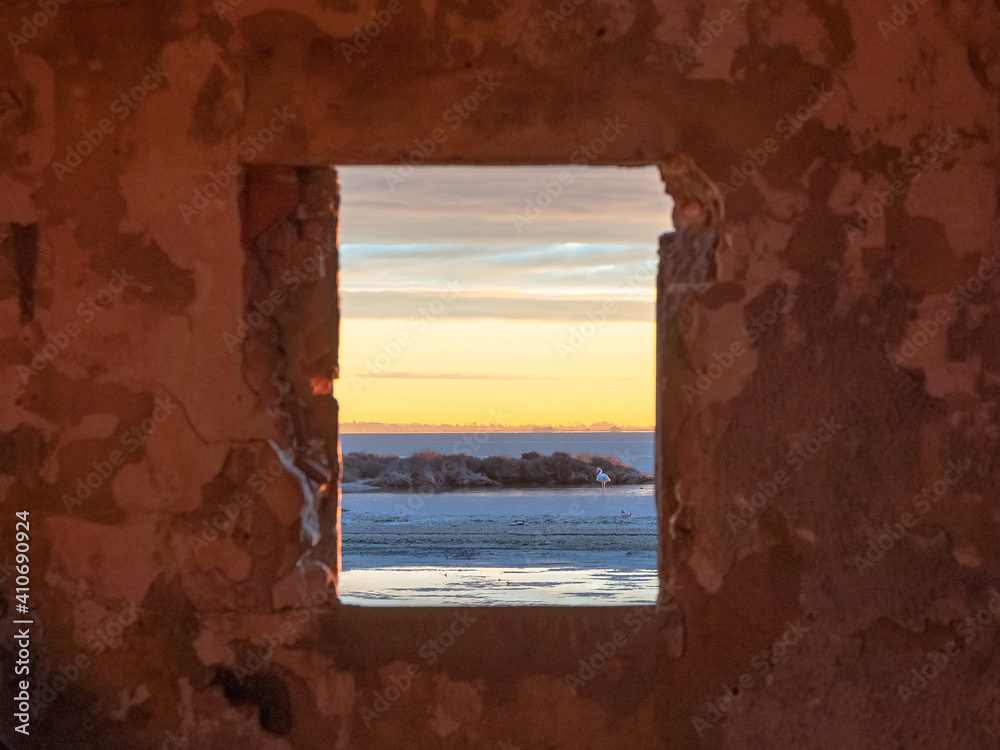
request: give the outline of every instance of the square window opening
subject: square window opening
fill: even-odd
[[[672,204],[656,167],[396,167],[337,167],[340,201],[337,230],[340,273],[340,374],[333,387],[340,409],[342,567],[340,582],[341,603],[396,606],[587,605],[648,604],[657,600],[659,539],[654,472],[655,434],[655,322],[658,237],[671,229]]]

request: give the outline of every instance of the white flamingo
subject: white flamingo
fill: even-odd
[[[606,483],[610,481],[610,477],[604,473],[602,468],[597,468],[597,473],[596,480],[602,484],[602,495],[605,494],[605,487]]]

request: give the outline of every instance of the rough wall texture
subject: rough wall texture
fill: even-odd
[[[30,510],[35,712],[30,739],[13,732],[14,570],[3,568],[4,739],[16,748],[499,748],[991,748],[1000,746],[1000,465],[1000,279],[997,213],[997,90],[1000,85],[1000,11],[988,1],[633,0],[421,0],[234,0],[111,4],[97,0],[3,1],[0,71],[0,558],[13,558],[14,511]],[[329,164],[390,163],[401,177],[410,163],[660,164],[679,230],[660,242],[658,386],[662,606],[637,610],[372,611],[337,605],[336,404],[328,395],[336,369],[335,183]],[[564,680],[620,631],[627,642],[576,691]]]

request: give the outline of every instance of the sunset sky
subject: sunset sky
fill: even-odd
[[[420,167],[402,183],[386,180],[387,167],[339,167],[341,194],[339,230],[342,304],[340,378],[334,390],[341,407],[341,422],[554,424],[567,425],[605,421],[633,425],[654,424],[654,310],[657,237],[671,228],[671,203],[654,168],[569,167]]]

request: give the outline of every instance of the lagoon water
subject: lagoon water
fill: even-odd
[[[601,605],[650,604],[657,598],[657,520],[653,484],[609,486],[605,495],[596,481],[593,487],[495,489],[422,492],[353,492],[346,486],[342,501],[343,561],[341,600],[346,604],[392,606]],[[516,456],[531,450],[548,453],[558,450],[618,455],[623,461],[652,474],[653,433],[530,433],[480,434],[487,440],[453,451],[453,446],[467,435],[439,434],[341,435],[342,450],[404,455],[427,449],[444,453],[461,452],[482,456],[499,454]]]

